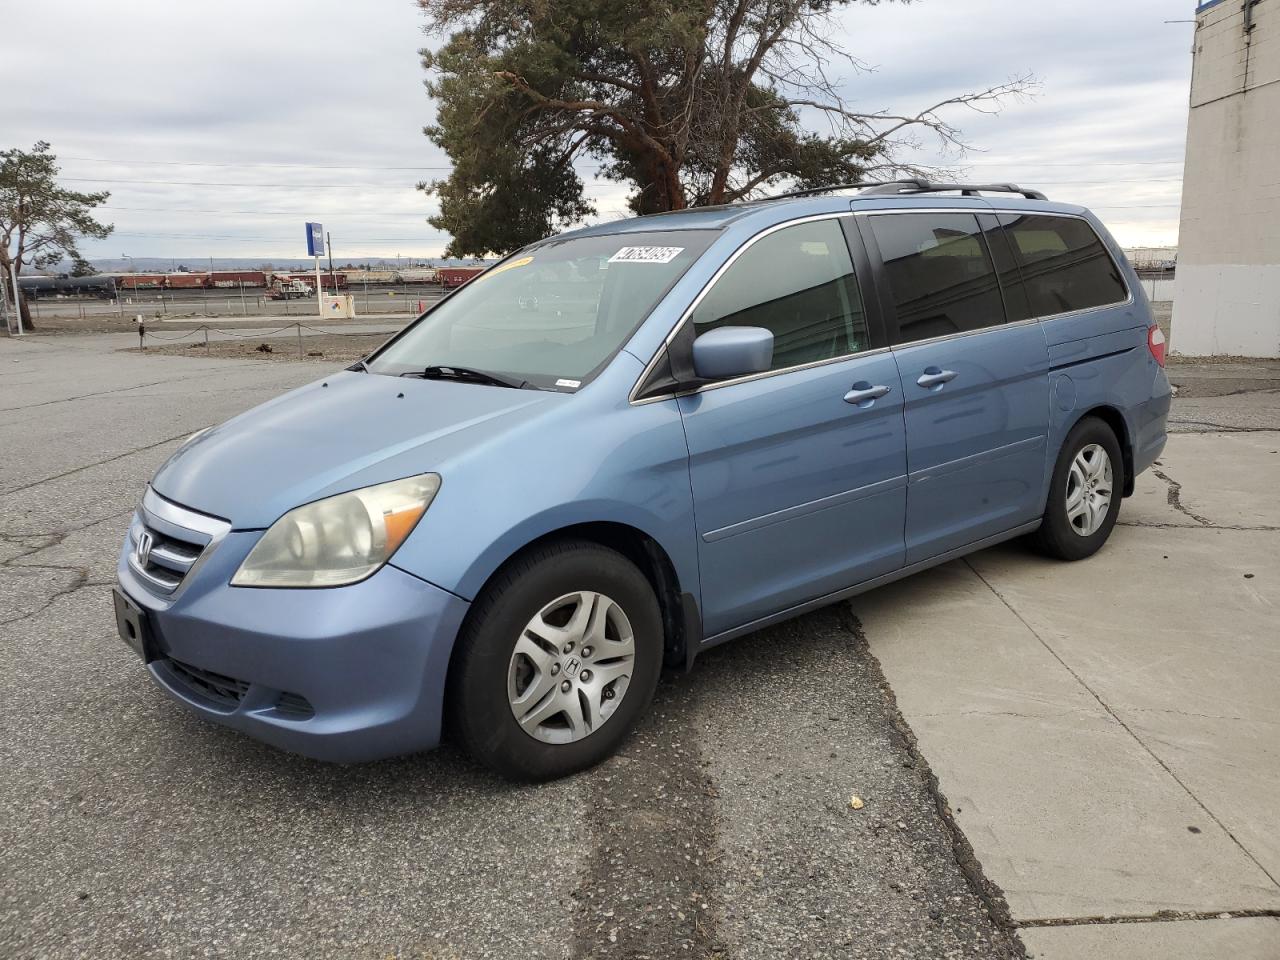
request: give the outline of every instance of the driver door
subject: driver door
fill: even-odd
[[[711,384],[678,400],[688,442],[701,574],[704,629],[708,639],[898,568],[903,564],[906,496],[906,445],[903,417],[903,394],[893,356],[875,334],[863,304],[841,217],[833,216],[774,228],[749,242],[698,301],[688,319],[695,336],[724,325],[765,327],[774,333],[774,364],[768,372]]]

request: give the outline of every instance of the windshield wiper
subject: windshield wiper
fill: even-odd
[[[365,360],[362,359],[357,361],[346,369],[351,372],[361,372],[368,373],[369,369]]]
[[[424,379],[452,379],[461,381],[520,389],[529,383],[525,380],[466,367],[447,365],[429,365],[419,371],[409,371],[399,375],[406,377],[418,377]]]

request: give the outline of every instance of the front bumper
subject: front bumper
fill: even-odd
[[[229,587],[231,576],[262,533],[233,531],[218,543],[172,598],[157,595],[128,561],[128,537],[116,568],[120,587],[145,613],[152,641],[148,671],[167,693],[200,715],[288,751],[327,761],[357,762],[429,749],[439,742],[446,674],[453,643],[468,605],[464,600],[390,565],[359,584],[327,589],[272,589]]]

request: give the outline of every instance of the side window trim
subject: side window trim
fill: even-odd
[[[840,362],[889,350],[879,301],[871,298],[873,289],[863,271],[870,267],[862,244],[852,242],[849,223],[855,219],[852,211],[839,211],[801,217],[769,226],[748,238],[725,260],[684,310],[661,346],[647,364],[630,391],[628,398],[631,404],[655,402],[690,393],[697,393],[752,380],[762,379]],[[745,251],[764,238],[779,231],[802,224],[829,220],[838,221],[853,265],[856,281],[868,327],[870,345],[868,349],[737,378],[715,382],[685,390],[676,389],[650,393],[655,371],[666,364],[669,352],[680,340],[688,340],[686,329],[699,305]]]
[[[900,336],[896,306],[893,301],[881,251],[867,218],[869,211],[854,213],[854,225],[858,231],[870,268],[869,277],[874,287],[874,299],[881,318],[884,345],[891,349]],[[898,212],[886,210],[885,213]]]
[[[876,280],[872,257],[862,230],[859,225],[859,218],[850,213],[841,215],[841,225],[854,268],[855,277],[868,327],[869,349],[863,353],[889,348],[890,342],[887,326],[887,316],[880,298],[880,285]]]

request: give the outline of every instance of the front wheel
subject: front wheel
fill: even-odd
[[[1085,417],[1069,432],[1057,459],[1041,526],[1031,537],[1032,544],[1042,553],[1062,560],[1078,560],[1091,556],[1106,542],[1117,520],[1125,478],[1122,456],[1118,440],[1108,424],[1094,417]]]
[[[485,587],[460,635],[450,674],[450,719],[455,732],[472,755],[501,774],[515,779],[544,780],[564,776],[595,764],[613,752],[631,730],[651,701],[661,668],[664,632],[658,604],[648,580],[629,560],[612,550],[591,542],[567,541],[536,548],[509,564]]]

